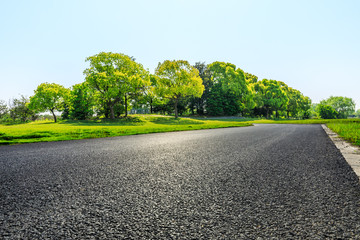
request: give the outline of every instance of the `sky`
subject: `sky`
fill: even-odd
[[[51,0],[13,1],[0,0],[0,99],[8,101],[21,95],[31,96],[38,85],[44,82],[55,83],[68,87],[84,81],[83,71],[89,66],[85,59],[100,52],[116,52],[132,56],[153,74],[158,63],[167,60],[186,60],[193,64],[200,61],[208,64],[217,61],[231,62],[243,70],[259,77],[282,81],[311,98],[316,103],[331,96],[344,96],[352,98],[356,103],[356,109],[360,109],[360,0],[223,0],[219,1],[211,0],[71,0]]]

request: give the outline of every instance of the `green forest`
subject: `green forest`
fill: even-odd
[[[0,100],[0,123],[24,122],[33,121],[42,117],[45,112],[50,113],[55,122],[61,114],[61,119],[80,120],[99,118],[111,119],[127,117],[128,113],[159,114],[174,116],[202,116],[206,117],[221,116],[230,116],[273,119],[306,119],[313,118],[336,119],[360,116],[360,111],[355,112],[355,103],[350,97],[332,96],[322,101],[318,104],[313,104],[310,98],[283,82],[270,79],[259,80],[256,75],[244,71],[231,63],[217,61],[209,64],[198,62],[193,65],[184,60],[166,60],[158,65],[153,75],[132,57],[119,53],[101,52],[93,56],[87,57],[86,62],[90,65],[84,71],[85,80],[81,83],[68,88],[56,83],[42,83],[34,91],[34,95],[28,98],[24,96],[8,101]]]

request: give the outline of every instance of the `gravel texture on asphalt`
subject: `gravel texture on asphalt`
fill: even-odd
[[[191,131],[60,142],[42,143],[0,147],[0,239],[360,239],[360,186],[356,176],[320,125],[257,125],[253,127]]]

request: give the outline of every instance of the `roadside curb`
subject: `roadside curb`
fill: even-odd
[[[339,137],[337,133],[334,132],[330,129],[324,124],[321,124],[322,127],[329,137],[340,151],[341,152],[345,159],[352,168],[356,174],[359,178],[359,182],[360,180],[360,148],[349,143],[344,140],[340,137]]]

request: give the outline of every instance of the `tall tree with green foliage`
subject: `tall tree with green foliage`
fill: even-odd
[[[266,118],[269,118],[271,110],[272,111],[278,111],[282,106],[286,106],[289,100],[287,96],[285,91],[282,88],[280,82],[273,80],[264,79],[255,83],[256,99],[257,107],[266,109]]]
[[[30,101],[29,108],[39,112],[50,111],[54,117],[54,121],[57,122],[57,118],[54,111],[59,110],[59,112],[62,108],[64,99],[65,99],[69,92],[69,89],[67,89],[61,85],[54,83],[41,83],[34,92],[35,94],[34,96],[30,97]]]
[[[290,114],[293,117],[297,117],[298,114],[300,110],[300,104],[302,99],[302,95],[300,91],[297,90],[290,87],[289,86],[286,90],[287,97],[289,98],[289,101],[286,108],[287,116],[287,118],[290,118]]]
[[[91,90],[89,88],[87,82],[82,82],[84,83],[77,84],[73,86],[70,92],[68,100],[69,110],[69,117],[70,119],[79,120],[84,120],[89,118],[94,114],[93,109],[94,103],[93,94]]]
[[[220,62],[212,62],[208,67],[210,71],[212,79],[214,83],[220,83],[225,92],[230,92],[235,95],[241,100],[247,93],[247,90],[244,71],[239,68],[236,68],[235,64]]]
[[[319,116],[323,119],[336,119],[339,113],[331,106],[330,105],[318,104],[317,106],[317,110],[319,114]]]
[[[8,112],[8,107],[5,101],[4,100],[0,100],[0,119],[5,116]]]
[[[141,64],[135,62],[133,58],[121,53],[102,52],[86,59],[90,63],[90,67],[85,70],[86,80],[90,87],[98,91],[99,95],[106,104],[110,110],[110,115],[112,119],[115,118],[114,107],[117,103],[123,101],[125,106],[125,116],[127,116],[128,100],[132,98],[134,95],[142,93],[146,87],[150,85],[149,74],[143,67]]]
[[[32,121],[36,120],[38,116],[35,110],[31,109],[29,106],[29,102],[30,102],[29,98],[26,97],[22,95],[18,98],[12,99],[9,104],[9,116],[12,120],[16,122],[19,121],[21,122]]]
[[[206,111],[207,111],[207,115],[214,116],[232,116],[237,114],[241,111],[239,103],[237,96],[233,93],[225,91],[219,83],[215,83],[212,87],[207,100]]]
[[[306,96],[302,96],[300,102],[299,106],[300,110],[299,114],[300,114],[299,116],[304,119],[307,119],[311,117],[311,110],[312,102],[310,98]]]
[[[196,110],[196,114],[203,115],[205,111],[208,97],[209,97],[211,86],[212,88],[213,82],[211,78],[211,74],[209,69],[205,62],[196,62],[194,66],[199,72],[199,75],[202,80],[204,87],[204,91],[201,97],[191,97],[190,100],[190,108],[194,115],[194,110]]]
[[[174,106],[175,118],[178,118],[178,104],[180,99],[189,96],[200,97],[203,93],[204,89],[204,85],[202,84],[202,80],[199,75],[199,71],[195,68],[190,65],[187,61],[181,60],[167,60],[162,63],[159,63],[155,70],[155,74],[159,77],[157,82],[157,86],[155,90],[158,96],[165,98],[170,99],[174,101]]]
[[[144,106],[144,105],[149,107],[150,109],[150,113],[154,113],[154,110],[159,108],[158,107],[165,104],[168,100],[169,99],[164,99],[158,96],[157,96],[156,92],[157,84],[159,77],[153,74],[150,74],[150,85],[151,86],[146,89],[144,94],[137,97],[135,102],[135,106],[136,105],[140,107]]]
[[[359,109],[353,114],[358,118],[360,118],[360,109]]]
[[[248,92],[245,97],[243,103],[244,101],[244,106],[243,115],[248,116],[253,116],[254,114],[254,108],[256,107],[255,96],[256,92],[255,91],[255,85],[258,80],[258,78],[257,76],[250,73],[244,72],[245,76],[246,84],[248,89],[247,92]]]
[[[338,114],[338,118],[346,118],[350,115],[355,111],[355,102],[351,98],[339,96],[332,96],[327,99],[321,101],[320,104],[323,105],[328,105],[332,107]]]
[[[236,67],[234,64],[222,62],[214,62],[208,65],[212,82],[212,83],[208,100],[207,111],[209,114],[212,113],[212,115],[217,112],[221,112],[226,115],[231,112],[233,116],[234,115],[245,109],[246,97],[248,96],[249,92],[245,78],[245,75],[242,69]],[[223,98],[218,97],[224,94]],[[237,106],[229,106],[229,104],[235,105]],[[235,114],[234,110],[238,111]]]

